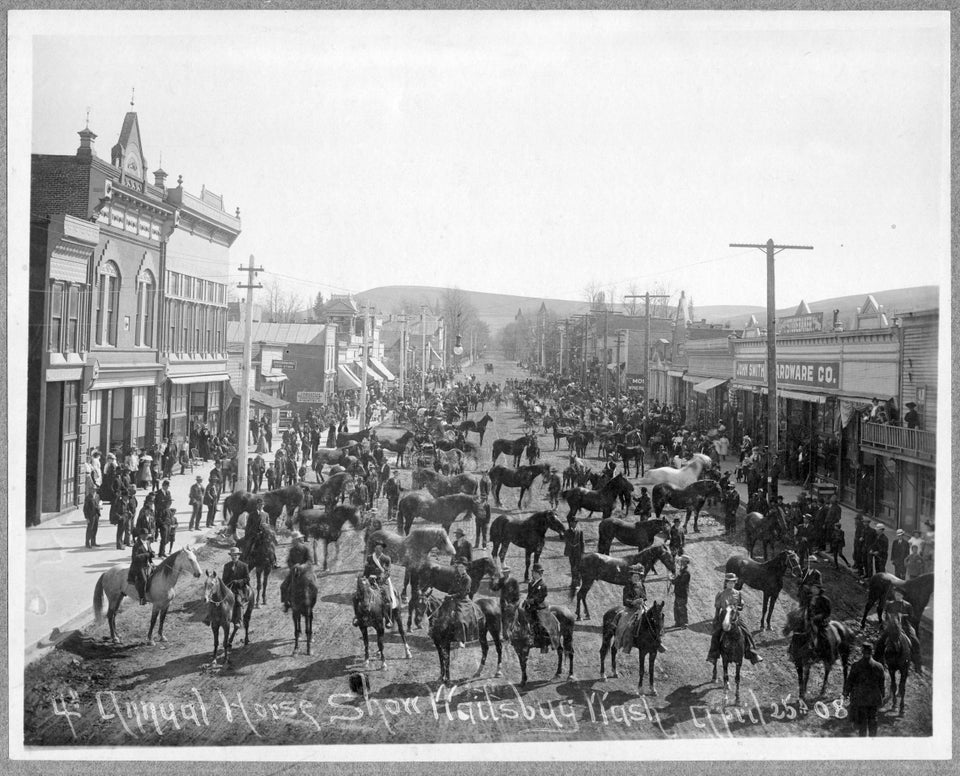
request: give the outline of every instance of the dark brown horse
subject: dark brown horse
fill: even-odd
[[[742,662],[745,654],[746,641],[742,630],[739,625],[739,611],[736,606],[728,605],[721,610],[721,629],[719,647],[719,654],[722,661],[724,694],[723,701],[724,706],[728,704],[729,680],[728,666],[734,663],[736,667],[735,680],[735,703],[739,704]],[[716,659],[714,659],[712,681],[717,681],[717,670]]]
[[[630,577],[629,567],[640,563],[644,569],[644,578],[657,561],[661,561],[671,574],[675,573],[675,564],[673,556],[665,544],[655,544],[634,555],[617,558],[597,553],[586,553],[580,563],[581,585],[575,592],[577,601],[576,612],[576,619],[580,620],[581,602],[586,619],[590,619],[586,597],[593,584],[598,580],[623,587]],[[574,590],[569,594],[574,596]]]
[[[356,507],[349,505],[337,505],[332,510],[310,509],[300,511],[298,515],[298,529],[306,537],[312,538],[314,558],[318,558],[316,548],[318,539],[323,543],[323,563],[322,570],[326,571],[328,567],[328,549],[330,542],[334,544],[339,559],[339,540],[345,523],[349,523],[355,530],[359,528],[360,522]]]
[[[339,433],[335,443],[336,447],[342,447],[362,442],[365,439],[369,437],[372,427],[368,427],[360,431],[349,433]]]
[[[757,512],[751,512],[746,515],[744,523],[746,539],[745,544],[748,553],[752,558],[754,548],[758,540],[763,544],[763,558],[766,562],[768,547],[773,549],[775,541],[784,539],[786,535],[786,523],[779,510],[772,510],[768,515],[764,516]]]
[[[411,595],[408,610],[407,628],[411,623],[411,614],[415,613],[421,592],[435,589],[445,593],[451,592],[456,586],[456,572],[453,566],[440,564],[428,559],[422,566],[410,569],[410,581]],[[467,572],[471,580],[469,597],[473,599],[484,577],[488,577],[495,582],[503,577],[498,565],[492,557],[482,556],[467,563]],[[420,623],[418,619],[415,624],[419,627]]]
[[[617,456],[622,460],[626,476],[630,477],[630,462],[634,461],[634,469],[636,477],[644,475],[644,451],[641,445],[629,446],[620,442],[615,449]]]
[[[456,494],[439,497],[429,502],[421,498],[409,498],[417,494],[408,494],[400,499],[398,510],[398,520],[403,519],[405,533],[409,533],[414,519],[420,517],[428,522],[440,524],[448,532],[456,520],[463,514],[472,515],[475,519],[479,519],[481,515],[481,504],[475,497],[464,494]]]
[[[435,497],[461,493],[469,495],[476,495],[479,485],[477,478],[469,474],[460,474],[449,476],[445,476],[433,469],[419,468],[412,472],[412,489],[425,489]]]
[[[379,655],[382,669],[387,668],[383,648],[383,639],[385,628],[386,611],[381,591],[373,587],[371,582],[361,573],[357,578],[357,583],[353,601],[357,626],[361,633],[364,646],[365,658],[365,667],[369,667],[369,628],[373,628],[376,632]],[[399,603],[392,610],[392,617],[397,626],[404,649],[406,659],[411,659],[411,654],[405,639],[405,635]]]
[[[934,587],[934,577],[933,573],[924,574],[905,582],[892,574],[883,572],[872,575],[868,583],[868,596],[860,626],[862,628],[866,625],[867,617],[871,608],[876,605],[879,624],[883,624],[882,617],[884,605],[895,588],[903,591],[904,599],[910,603],[913,610],[913,616],[911,622],[919,638],[919,628],[922,615],[932,595]]]
[[[502,582],[500,598],[501,623],[502,633],[509,640],[517,655],[521,670],[520,688],[526,686],[528,657],[531,649],[536,647],[556,649],[558,659],[555,677],[561,677],[565,655],[568,660],[568,681],[576,681],[573,665],[574,661],[573,636],[574,628],[574,615],[566,606],[548,605],[548,611],[555,617],[559,624],[559,643],[553,643],[549,640],[543,640],[525,609],[520,606],[520,591],[519,582],[511,577]]]
[[[289,486],[282,488],[256,494],[239,491],[230,494],[224,498],[222,509],[223,518],[229,525],[231,531],[235,531],[241,514],[252,512],[256,507],[256,501],[258,497],[263,499],[263,509],[267,512],[270,525],[275,528],[281,515],[291,516],[302,506],[304,495],[302,489],[296,486]]]
[[[841,661],[845,686],[848,671],[849,657],[853,642],[853,633],[845,623],[834,620],[828,622],[825,629],[827,639],[815,639],[806,618],[800,610],[791,610],[787,616],[787,622],[783,629],[783,635],[792,635],[788,653],[796,668],[798,679],[798,694],[801,699],[806,697],[811,666],[815,663],[823,663],[824,673],[820,696],[825,694],[831,669],[839,656]],[[908,641],[907,650],[909,655],[910,646]]]
[[[763,593],[763,599],[759,630],[767,629],[771,630],[771,619],[773,610],[783,586],[783,578],[788,569],[795,578],[800,576],[801,570],[798,556],[792,550],[783,550],[770,561],[759,563],[743,555],[732,555],[726,562],[725,569],[726,573],[735,573],[739,578],[735,588],[741,590],[744,584]]]
[[[397,454],[396,465],[402,468],[404,465],[404,456],[414,436],[414,431],[408,431],[395,440],[379,439],[380,446],[386,450]]]
[[[311,563],[304,563],[293,566],[290,571],[291,579],[289,594],[294,630],[294,642],[293,655],[298,652],[301,633],[301,621],[303,619],[306,644],[306,654],[311,655],[311,648],[313,617],[313,610],[315,606],[318,594],[317,580]]]
[[[266,605],[268,580],[276,562],[276,535],[269,526],[261,524],[260,535],[248,552],[247,548],[252,538],[246,535],[236,544],[244,554],[249,567],[255,571],[256,577],[256,589],[252,604],[257,609],[261,602]]]
[[[669,531],[669,524],[667,519],[653,519],[642,521],[629,521],[611,517],[601,520],[598,529],[598,544],[597,551],[602,554],[609,554],[614,538],[624,544],[636,547],[641,550],[652,545],[656,535]]]
[[[464,639],[466,643],[479,639],[481,650],[481,660],[472,678],[479,678],[485,665],[489,649],[487,635],[492,636],[497,653],[497,667],[494,677],[502,677],[502,646],[500,634],[500,612],[498,604],[490,599],[467,600],[456,606],[453,599],[435,592],[428,596],[421,596],[419,602],[418,617],[428,617],[430,622],[428,632],[437,650],[440,666],[440,683],[450,682],[451,645]]]
[[[632,494],[635,487],[622,474],[618,474],[598,490],[588,490],[581,487],[563,491],[561,495],[569,505],[570,509],[567,520],[576,515],[580,509],[588,510],[590,517],[595,512],[601,512],[603,519],[610,518],[617,499],[622,496]]]
[[[884,619],[885,623],[884,629],[886,636],[882,655],[877,656],[887,668],[890,677],[891,703],[891,708],[895,707],[899,695],[899,714],[903,716],[904,710],[906,684],[909,673],[912,654],[912,646],[909,638],[903,629],[900,617],[887,615]],[[899,685],[896,679],[899,674]]]
[[[503,466],[493,466],[488,473],[493,491],[496,505],[501,506],[500,492],[502,486],[520,489],[518,500],[518,509],[522,509],[522,501],[523,497],[538,476],[546,478],[550,475],[550,465],[546,463],[530,466],[521,466],[515,469],[511,469]]]
[[[632,636],[632,646],[637,649],[639,662],[638,694],[642,692],[645,669],[645,657],[648,657],[650,694],[656,696],[657,692],[654,679],[654,667],[660,644],[664,623],[664,601],[656,602],[641,615]],[[600,681],[606,680],[605,659],[609,650],[611,657],[611,678],[618,678],[616,659],[618,648],[616,641],[616,633],[621,619],[627,611],[626,607],[620,606],[609,610],[603,615],[602,638],[600,653]]]
[[[499,557],[502,566],[506,557],[508,546],[513,543],[525,550],[525,566],[524,581],[528,580],[531,557],[538,563],[543,549],[547,530],[552,529],[562,537],[567,533],[565,527],[552,509],[534,513],[525,518],[512,518],[504,514],[499,515],[493,522],[490,529],[490,538],[492,546],[492,557]]]
[[[339,502],[344,498],[347,486],[353,482],[353,475],[348,471],[344,471],[334,474],[330,474],[324,482],[318,485],[311,484],[307,486],[311,494],[314,505],[325,505]]]
[[[480,444],[482,445],[487,426],[493,419],[489,414],[485,414],[482,418],[476,421],[469,419],[462,422],[458,425],[458,430],[465,434],[471,432],[479,433]]]
[[[705,479],[696,481],[686,488],[678,489],[667,483],[660,483],[654,486],[652,492],[652,504],[656,517],[661,517],[664,507],[669,505],[686,512],[685,528],[692,513],[694,517],[694,532],[699,532],[698,523],[699,515],[707,500],[711,498],[719,498],[723,495],[716,480]]]
[[[505,454],[513,456],[513,464],[514,468],[518,468],[524,450],[530,442],[531,438],[531,434],[525,434],[524,436],[514,440],[502,439],[498,439],[493,442],[492,453],[492,462],[495,463],[500,454]]]

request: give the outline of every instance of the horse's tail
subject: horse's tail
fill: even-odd
[[[103,619],[104,586],[103,583],[104,575],[101,574],[95,586],[93,601],[93,607],[95,618],[95,622],[102,623]]]

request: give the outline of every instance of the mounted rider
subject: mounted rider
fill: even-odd
[[[531,571],[532,580],[528,584],[527,596],[522,605],[533,630],[535,641],[542,643],[541,652],[545,653],[549,651],[551,643],[559,643],[559,623],[545,602],[548,593],[548,589],[543,579],[543,567],[537,563],[532,566]]]
[[[149,529],[143,528],[137,533],[132,549],[132,560],[128,575],[128,582],[134,584],[138,594],[140,605],[146,605],[146,588],[151,570],[151,562],[155,556],[150,544],[153,538]]]
[[[241,622],[243,608],[249,599],[250,593],[250,582],[249,567],[240,558],[240,550],[236,547],[231,547],[228,552],[230,559],[225,565],[221,576],[223,584],[234,594],[234,605],[231,620],[235,625]],[[209,621],[204,620],[204,625],[209,625]]]
[[[921,652],[920,644],[912,621],[915,616],[914,610],[911,604],[905,600],[902,589],[897,588],[893,589],[893,600],[886,603],[884,609],[884,617],[892,619],[899,619],[901,627],[911,642],[913,660],[918,672],[922,674]],[[878,660],[882,660],[887,639],[887,633],[884,629],[878,639],[875,646],[875,651]]]
[[[738,577],[735,573],[729,572],[724,575],[724,587],[717,595],[715,599],[715,613],[714,624],[710,647],[706,661],[712,663],[719,659],[723,617],[724,610],[729,606],[735,607],[738,612],[743,611],[743,602],[741,593],[733,587],[738,581]],[[743,622],[739,620],[737,624],[743,635],[745,647],[744,654],[754,665],[764,659],[756,652],[754,640]]]
[[[290,571],[296,565],[315,562],[310,548],[306,544],[302,543],[303,535],[298,531],[294,531],[291,535],[291,539],[292,543],[288,552],[287,561],[287,567]],[[288,612],[290,607],[289,596],[289,591],[291,575],[289,572],[280,585],[281,600],[284,612]]]
[[[254,502],[254,508],[248,511],[244,532],[244,550],[241,559],[245,562],[250,562],[266,537],[263,524],[264,518],[270,519],[263,509],[264,502],[263,498],[258,496]]]
[[[642,563],[628,567],[629,577],[623,588],[622,602],[624,609],[617,624],[616,633],[616,644],[618,649],[629,653],[633,645],[634,635],[638,630],[642,617],[646,610],[646,593],[643,581],[644,569]],[[661,642],[658,646],[658,652],[667,652]]]
[[[805,609],[805,618],[811,634],[812,646],[816,648],[821,638],[827,639],[826,627],[832,613],[832,605],[830,600],[823,592],[820,582],[814,581],[809,584],[810,597]]]
[[[384,626],[390,629],[393,625],[392,611],[399,606],[399,600],[394,590],[390,576],[391,559],[386,552],[386,542],[378,539],[373,545],[371,553],[366,556],[363,574],[370,582],[371,586],[380,592],[383,603],[383,618]],[[359,618],[354,621],[355,626],[359,623]]]

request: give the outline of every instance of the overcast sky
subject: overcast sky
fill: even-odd
[[[224,196],[229,212],[240,206],[244,229],[233,250],[234,266],[252,255],[306,297],[391,284],[446,285],[481,291],[581,299],[587,283],[643,290],[659,282],[692,295],[698,304],[765,304],[763,254],[728,248],[730,242],[780,242],[814,245],[813,252],[784,253],[778,261],[778,304],[941,281],[949,258],[948,17],[931,13],[502,13],[109,13],[35,15],[32,61],[12,64],[12,73],[34,88],[10,96],[30,116],[29,149],[35,153],[73,154],[89,107],[99,157],[110,159],[133,88],[149,170],[159,165],[197,194],[202,184]]]

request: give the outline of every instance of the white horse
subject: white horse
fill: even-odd
[[[147,640],[147,645],[153,645],[153,631],[159,616],[158,641],[165,641],[163,627],[167,610],[176,595],[175,586],[181,573],[190,573],[195,578],[202,576],[199,563],[193,550],[187,547],[170,555],[155,568],[146,585],[146,598],[153,606]],[[139,598],[135,585],[127,580],[129,566],[121,565],[101,574],[95,586],[93,605],[96,622],[103,623],[103,599],[105,595],[108,602],[107,618],[112,642],[119,644],[121,640],[117,632],[115,619],[124,594],[136,602]]]
[[[646,474],[634,484],[639,485],[647,485],[668,484],[679,490],[687,488],[699,479],[705,467],[709,468],[712,464],[710,457],[701,453],[696,453],[682,468],[677,469],[670,466],[647,470]]]

